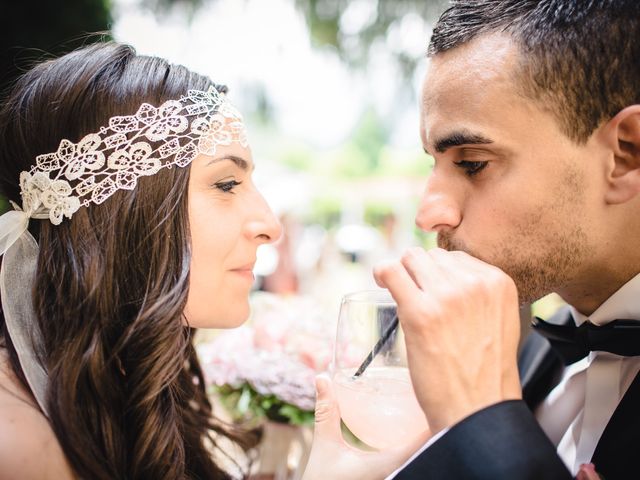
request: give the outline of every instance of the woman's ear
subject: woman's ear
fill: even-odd
[[[608,131],[608,136],[611,142],[614,163],[608,177],[608,189],[606,195],[606,202],[612,204],[626,203],[640,193],[640,105],[633,105],[623,109],[610,120],[605,127]]]

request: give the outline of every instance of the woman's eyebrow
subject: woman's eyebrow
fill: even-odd
[[[208,166],[221,161],[226,160],[230,160],[234,162],[238,167],[244,170],[249,170],[249,163],[244,158],[233,155],[225,155],[223,156],[214,158],[209,161],[206,166]],[[253,165],[251,165],[251,169],[253,169]]]

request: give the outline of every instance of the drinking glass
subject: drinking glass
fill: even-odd
[[[393,327],[397,322],[396,305],[387,290],[374,290],[351,293],[345,296],[341,302],[333,360],[330,370],[343,422],[356,437],[369,446],[380,450],[408,443],[427,430],[427,422],[415,396],[409,374],[403,332],[400,325]],[[378,344],[377,353],[361,374],[356,374],[376,344]],[[387,340],[380,344],[382,336],[387,336]]]

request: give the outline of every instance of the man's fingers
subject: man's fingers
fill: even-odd
[[[437,253],[434,256],[434,250],[441,250],[435,249],[428,252],[418,246],[407,250],[401,258],[401,262],[411,277],[420,289],[426,292],[430,291],[434,287],[440,284],[444,278],[448,275],[448,271],[444,269],[436,257]]]
[[[381,264],[375,267],[373,272],[376,282],[380,287],[388,289],[397,304],[402,304],[407,303],[414,299],[420,294],[420,290],[404,266],[399,261],[394,261]]]

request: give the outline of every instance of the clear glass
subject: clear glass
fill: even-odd
[[[362,374],[357,377],[353,377],[359,367],[395,319],[397,307],[387,290],[375,290],[350,293],[343,298],[340,309],[331,374],[343,422],[358,439],[371,447],[382,450],[411,442],[428,428],[424,414],[417,401],[410,381],[403,333],[400,324],[394,331]]]

